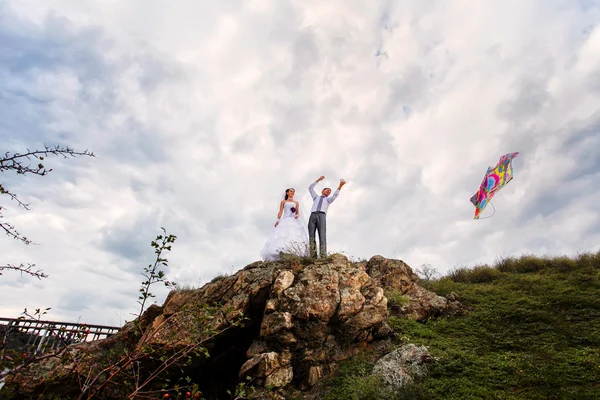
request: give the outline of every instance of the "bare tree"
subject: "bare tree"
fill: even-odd
[[[48,155],[62,156],[66,158],[80,156],[85,156],[96,157],[93,153],[86,150],[82,152],[74,150],[68,147],[57,146],[53,147],[44,146],[44,150],[29,150],[28,148],[26,153],[13,153],[7,152],[0,156],[0,173],[13,171],[20,175],[25,175],[29,174],[43,176],[47,175],[53,169],[46,169],[43,162]],[[13,224],[3,221],[2,211],[5,207],[0,206],[0,228],[5,232],[7,236],[20,241],[27,245],[33,243],[29,238],[19,232]],[[0,271],[9,270],[18,271],[39,278],[37,279],[48,277],[40,271],[42,270],[33,270],[34,265],[30,264],[26,266],[22,264],[18,266],[9,264],[0,267]],[[11,191],[4,185],[0,182],[0,195],[6,195],[20,207],[30,211],[29,204],[22,201],[17,194]]]
[[[422,264],[416,271],[417,275],[419,275],[421,279],[422,279],[427,281],[432,280],[440,276],[440,275],[436,268],[433,267],[429,264]]]

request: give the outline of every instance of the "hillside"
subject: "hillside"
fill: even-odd
[[[469,314],[425,321],[421,323],[393,316],[389,317],[389,324],[398,335],[397,344],[406,341],[427,347],[436,360],[429,370],[429,374],[393,397],[382,397],[380,384],[370,373],[373,362],[368,356],[358,357],[342,365],[338,374],[322,386],[323,399],[444,399],[600,399],[600,252],[576,257],[540,258],[532,256],[504,259],[491,266],[480,266],[455,270],[444,278],[422,283],[425,287],[441,295],[456,293],[463,304],[472,309]]]
[[[7,385],[0,393],[5,399],[204,399],[337,400],[464,399],[600,399],[600,253],[582,255],[574,259],[526,257],[500,260],[496,265],[454,270],[448,277],[423,282],[406,263],[377,256],[356,263],[339,254],[318,260],[290,256],[278,262],[256,262],[229,276],[218,277],[201,288],[172,291],[162,306],[155,305],[108,339],[71,345],[58,355],[35,359],[7,379]]]

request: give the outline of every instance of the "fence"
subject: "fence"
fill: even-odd
[[[21,346],[31,350],[34,354],[38,354],[56,350],[69,344],[100,339],[113,335],[119,331],[120,327],[52,321],[0,318],[0,330],[4,330],[3,337],[19,341]]]

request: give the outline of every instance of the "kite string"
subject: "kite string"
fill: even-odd
[[[496,211],[494,206],[493,203],[489,202],[491,203],[487,203],[492,206],[493,210],[493,213],[490,215],[486,217],[481,217],[478,219],[486,219],[491,217],[495,214],[495,210]]]

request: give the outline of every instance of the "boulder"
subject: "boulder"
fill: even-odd
[[[416,377],[420,377],[426,375],[427,371],[427,366],[433,362],[433,359],[425,346],[418,347],[413,344],[407,344],[389,353],[378,360],[373,369],[372,374],[381,378],[390,390],[398,389],[410,382]]]

